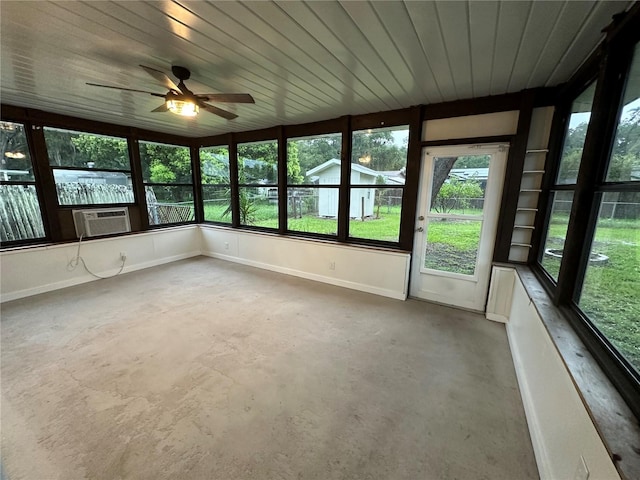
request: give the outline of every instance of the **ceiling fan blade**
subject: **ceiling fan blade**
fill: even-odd
[[[142,68],[151,76],[158,81],[168,89],[176,91],[176,92],[181,91],[177,85],[163,72],[143,65],[138,65]]]
[[[210,94],[205,94],[197,95],[197,97],[203,100],[225,103],[255,103],[255,101],[250,94],[243,94],[221,93],[212,93]]]
[[[238,117],[238,115],[208,104],[204,102],[200,101],[198,103],[200,107],[213,114],[217,115],[226,119],[230,120],[234,119]]]
[[[164,112],[168,111],[168,109],[166,103],[167,102],[165,102],[158,107],[150,111],[153,112]]]
[[[141,90],[114,86],[99,84],[91,83],[87,82],[86,84],[91,86],[95,86],[97,87],[114,89],[118,90],[135,92],[148,94],[150,95],[159,97],[164,98],[165,96],[164,94],[160,94],[152,92]]]

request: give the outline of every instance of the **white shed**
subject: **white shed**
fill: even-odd
[[[350,198],[350,218],[358,218],[374,215],[375,190],[372,186],[362,188],[352,188]],[[333,185],[338,187],[340,182],[340,159],[331,159],[308,171],[306,175],[319,185]],[[338,189],[324,189],[319,189],[318,215],[322,217],[338,217]],[[379,173],[375,171],[357,164],[351,163],[351,186],[375,184]]]

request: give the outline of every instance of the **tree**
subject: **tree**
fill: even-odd
[[[24,127],[20,124],[16,124],[9,122],[2,122],[0,125],[0,153],[1,169],[27,171],[32,175],[33,169],[25,134]],[[19,158],[20,155],[14,155],[10,156],[4,155],[9,152],[16,154],[23,154],[23,158]]]
[[[145,142],[139,142],[140,154],[143,172],[143,177],[147,182],[154,183],[165,183],[188,184],[193,183],[192,174],[190,151],[188,147],[160,144]]]
[[[469,199],[482,197],[483,193],[482,189],[477,181],[473,180],[463,180],[453,177],[444,183],[438,191],[435,199],[432,203],[434,210],[439,213],[448,213],[455,209],[464,209],[470,206]]]
[[[209,147],[205,149],[200,149],[201,179],[203,184],[211,185],[220,184],[230,184],[229,173],[229,156],[228,149],[225,145],[224,147]]]
[[[458,157],[437,157],[434,161],[434,168],[432,181],[431,200],[431,205],[435,205],[436,198],[442,186],[449,175],[452,168]]]
[[[366,132],[357,132],[352,135],[352,163],[360,163],[360,158],[367,156],[371,158],[370,162],[364,166],[377,171],[387,171],[398,170],[406,166],[407,152],[406,147],[400,147],[395,144],[392,132],[387,130],[374,130],[370,133]]]

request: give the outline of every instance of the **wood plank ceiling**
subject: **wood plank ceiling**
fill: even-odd
[[[601,29],[609,23],[612,15],[629,7],[632,1],[585,2],[581,1],[529,2],[466,1],[454,2],[410,1],[322,1],[228,2],[154,1],[23,2],[0,1],[1,29],[1,99],[3,103],[180,135],[199,136],[315,121],[350,114],[360,114],[432,103],[519,91],[527,88],[556,85],[566,81],[602,39]],[[190,120],[167,113],[149,113],[163,101],[149,95],[86,86],[90,82],[166,93],[165,89],[145,73],[140,64],[169,72],[172,65],[187,66],[193,73],[187,84],[195,93],[248,92],[257,100],[255,105],[218,105],[240,115],[231,122],[205,112]]]

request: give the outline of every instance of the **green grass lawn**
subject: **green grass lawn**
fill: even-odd
[[[599,221],[592,250],[593,253],[598,253],[608,256],[609,260],[604,264],[589,264],[578,304],[583,311],[632,364],[640,371],[640,220],[615,220],[605,219]],[[550,227],[547,248],[555,248],[562,249],[566,232],[567,218],[558,218]],[[560,267],[560,260],[545,256],[542,263],[546,270],[556,278]]]

